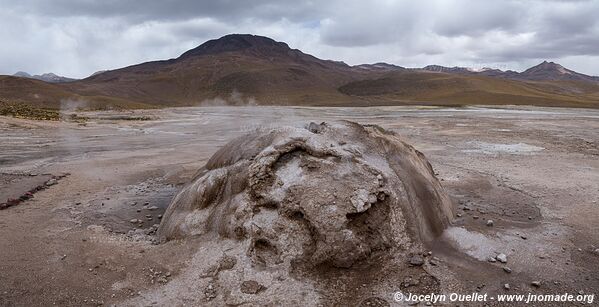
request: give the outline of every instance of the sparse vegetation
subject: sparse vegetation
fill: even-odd
[[[5,116],[11,116],[17,118],[31,119],[38,120],[51,120],[56,121],[60,120],[60,115],[58,111],[54,110],[38,108],[33,107],[29,105],[21,103],[8,103],[0,101],[0,115]]]

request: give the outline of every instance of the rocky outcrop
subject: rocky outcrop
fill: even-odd
[[[219,150],[173,200],[162,221],[159,231],[162,240],[178,239],[196,235],[213,234],[236,241],[247,247],[247,259],[253,263],[269,266],[300,267],[308,268],[320,265],[348,268],[357,263],[365,263],[374,256],[388,253],[405,254],[418,249],[441,233],[450,222],[452,215],[451,203],[423,154],[401,140],[399,136],[375,126],[363,126],[350,122],[311,124],[304,128],[288,127],[251,133],[232,141]]]

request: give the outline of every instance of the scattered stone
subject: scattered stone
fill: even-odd
[[[532,280],[531,285],[538,288],[541,286],[541,282],[539,281],[533,281]]]
[[[512,270],[508,267],[503,267],[503,269],[507,274],[508,272],[508,274],[512,272]]]
[[[533,219],[532,216],[528,216],[528,220],[532,220]]]
[[[507,282],[505,285],[504,283],[504,288],[505,290],[509,290],[510,288],[510,286]]]
[[[458,217],[462,217],[462,214],[461,213],[457,213],[456,216]]]
[[[65,254],[61,256],[60,259],[61,260],[62,260],[66,259],[67,255]]]
[[[317,124],[315,122],[311,122],[308,126],[307,129],[311,132],[317,134],[323,131],[323,130],[326,126],[325,127],[325,123]]]
[[[131,218],[130,223],[134,223],[133,224],[141,222],[140,220],[136,219],[132,219]]]
[[[491,227],[492,226],[494,225],[494,221],[492,220],[487,220],[486,225],[487,226]]]
[[[219,272],[219,268],[218,264],[214,264],[216,265],[211,265],[206,268],[201,272],[199,276],[202,278],[212,277],[216,277],[216,276]]]
[[[153,211],[159,209],[157,206],[150,206],[152,207],[148,207],[147,210]]]
[[[222,270],[229,270],[233,268],[237,262],[237,260],[235,257],[229,256],[225,256],[220,260],[219,267],[219,271]]]
[[[167,277],[164,275],[159,275],[156,279],[157,282],[164,284],[166,284],[168,281]]]
[[[49,180],[44,184],[47,186],[51,186],[57,184],[57,180],[53,178]]]
[[[402,284],[401,285],[405,288],[407,288],[412,286],[416,286],[420,283],[419,282],[414,280],[410,275],[409,277],[405,278]]]
[[[241,288],[240,289],[242,293],[249,294],[257,294],[257,293],[266,289],[264,286],[253,280],[248,280],[250,281],[245,281],[241,284]]]
[[[422,266],[424,264],[424,260],[421,256],[417,255],[413,255],[409,260],[409,264],[415,266]]]
[[[594,250],[594,254],[599,255],[599,248],[598,248]]]
[[[206,300],[210,301],[211,300],[215,298],[216,298],[217,294],[216,295],[216,290],[212,284],[210,284],[204,289],[204,293]]]
[[[524,235],[519,236],[524,240],[525,240],[528,238]]]
[[[489,257],[487,260],[489,262],[494,263],[498,260],[494,257]]]
[[[507,263],[507,256],[503,253],[501,253],[497,255],[496,258],[499,262],[503,263]]]
[[[479,219],[479,216],[477,215],[475,215],[471,218],[475,219]]]

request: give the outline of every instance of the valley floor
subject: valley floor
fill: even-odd
[[[16,197],[38,186],[44,187],[30,199],[0,211],[0,306],[73,305],[187,305],[210,304],[210,295],[222,295],[228,290],[207,288],[206,278],[195,276],[195,284],[182,283],[188,268],[204,257],[202,242],[192,240],[159,244],[154,239],[155,227],[173,195],[215,151],[231,139],[249,130],[324,121],[349,120],[365,124],[376,124],[399,133],[427,157],[456,205],[456,217],[453,225],[431,248],[437,265],[427,264],[398,282],[394,291],[419,293],[426,283],[413,282],[421,273],[432,277],[443,292],[500,294],[504,293],[593,294],[599,287],[599,110],[520,107],[491,108],[471,107],[458,109],[413,107],[331,108],[270,107],[206,107],[118,112],[87,112],[80,114],[86,123],[38,121],[0,117],[0,202]],[[355,304],[375,293],[393,306],[393,290],[386,293],[364,286],[364,290],[339,288],[337,294],[323,293],[325,304],[340,304],[344,295],[351,296]],[[489,262],[489,258],[501,253],[507,255],[507,263]],[[252,295],[232,299],[235,304],[252,303]],[[52,175],[61,176],[48,185]],[[532,281],[540,281],[540,287],[532,286]]]

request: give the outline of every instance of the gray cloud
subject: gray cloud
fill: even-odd
[[[599,21],[599,0],[566,1],[518,0],[494,1],[465,0],[397,1],[378,0],[368,1],[300,1],[294,0],[218,1],[68,0],[0,0],[0,74],[11,74],[21,69],[32,73],[53,72],[67,76],[84,77],[98,70],[117,68],[149,60],[173,58],[207,40],[231,33],[251,33],[269,36],[321,58],[342,60],[350,64],[384,61],[410,67],[433,64],[480,67],[487,66],[522,70],[545,59],[560,62],[583,73],[599,75]]]

